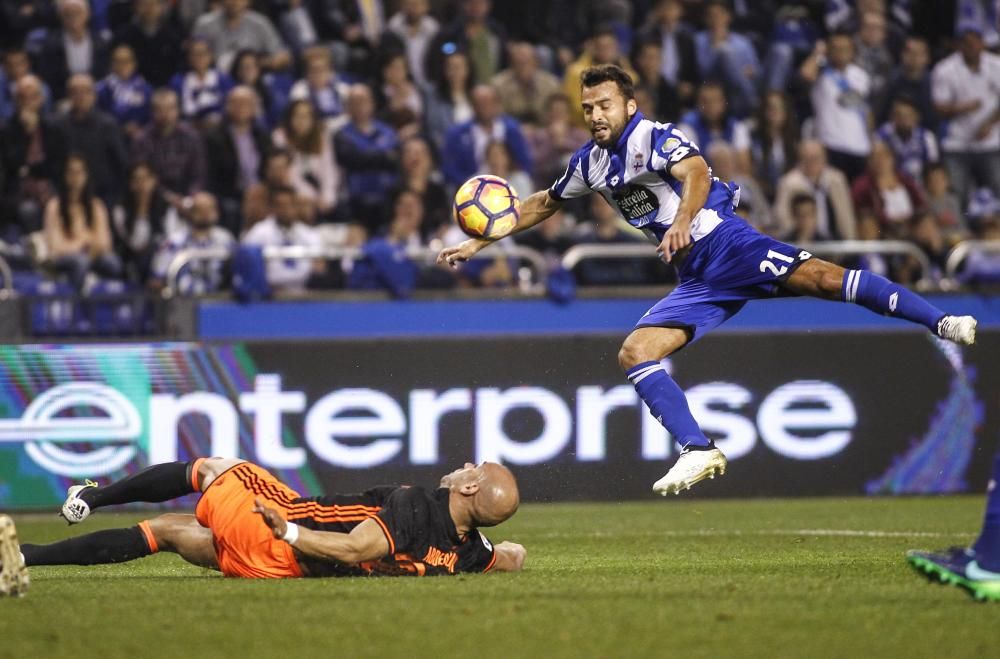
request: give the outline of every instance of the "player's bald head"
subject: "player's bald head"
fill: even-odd
[[[481,526],[495,526],[510,518],[517,510],[520,502],[518,485],[512,472],[506,467],[499,464],[486,462],[480,465],[485,478],[481,481],[479,490],[475,498],[475,508],[477,523]]]
[[[519,490],[513,473],[505,466],[489,462],[484,462],[477,465],[466,463],[463,467],[443,476],[440,485],[449,489],[453,495],[457,495],[476,526],[494,526],[510,518],[516,511],[519,505]]]

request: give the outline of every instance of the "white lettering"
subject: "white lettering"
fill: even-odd
[[[181,418],[189,414],[203,414],[208,418],[210,430],[210,446],[208,454],[217,457],[238,457],[238,416],[234,406],[230,400],[218,394],[207,392],[196,392],[180,396],[174,396],[170,394],[155,394],[150,396],[149,431],[149,459],[151,464],[176,461],[177,457],[178,424]]]
[[[417,465],[431,465],[439,463],[439,438],[441,417],[450,412],[469,410],[472,403],[472,394],[468,388],[454,388],[439,394],[431,389],[420,389],[412,391],[409,398],[410,424],[410,438],[409,455],[411,463]]]
[[[856,411],[850,399],[842,389],[828,382],[802,380],[780,386],[763,401],[757,414],[757,423],[764,443],[781,455],[800,460],[813,460],[829,457],[842,451],[852,439],[851,431],[857,420]],[[810,434],[806,437],[789,431],[798,431]]]
[[[331,464],[344,467],[363,468],[381,464],[393,458],[402,449],[402,441],[397,438],[406,431],[406,419],[398,403],[385,393],[370,389],[339,389],[319,399],[308,412],[305,422],[305,436],[308,446],[321,458]],[[370,440],[365,445],[351,445],[340,442],[337,438],[365,438]],[[366,411],[370,416],[339,416],[349,411]]]
[[[586,386],[578,388],[576,399],[576,458],[581,461],[600,461],[606,458],[606,416],[615,408],[636,406],[637,395],[632,385],[620,385],[607,390],[599,386]]]
[[[752,422],[736,413],[738,409],[748,404],[752,398],[750,392],[741,386],[729,383],[716,382],[695,386],[688,390],[686,394],[693,415],[704,432],[722,435],[714,441],[719,448],[731,460],[744,456],[752,450],[756,442],[757,432]],[[725,407],[726,412],[718,407]]]
[[[476,413],[475,418],[477,462],[485,460],[516,464],[534,464],[552,459],[562,451],[570,439],[572,424],[571,413],[562,398],[547,389],[536,387],[519,387],[504,391],[494,388],[478,389],[476,393]],[[543,421],[542,430],[538,437],[529,441],[513,441],[503,429],[503,421],[508,412],[518,408],[533,408],[541,414]]]
[[[257,461],[267,467],[296,469],[306,465],[306,453],[304,447],[286,447],[282,442],[282,414],[287,413],[298,413],[304,411],[306,404],[306,396],[301,392],[281,392],[281,376],[277,374],[258,374],[254,381],[254,391],[240,394],[239,403],[241,410],[254,415],[254,430]]]

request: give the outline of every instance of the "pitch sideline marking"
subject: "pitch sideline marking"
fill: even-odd
[[[933,538],[942,538],[966,535],[962,532],[950,533],[914,531],[897,531],[842,529],[771,529],[744,531],[740,530],[700,529],[688,531],[671,530],[659,531],[649,531],[638,533],[627,533],[627,535],[635,535],[657,537],[667,536],[672,537],[726,536],[802,536],[835,537],[904,538],[920,537]],[[560,533],[548,533],[541,536],[549,538],[562,537],[570,537],[580,535],[584,537],[609,537],[622,535],[619,533],[598,531],[582,534]]]

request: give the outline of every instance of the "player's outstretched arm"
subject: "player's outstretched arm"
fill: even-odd
[[[522,545],[508,541],[504,541],[494,546],[496,558],[492,571],[514,572],[522,570],[524,562],[526,558],[526,550]]]
[[[318,531],[296,526],[295,532],[289,537],[289,523],[285,521],[275,509],[266,507],[259,499],[255,501],[254,512],[261,515],[276,539],[284,539],[294,546],[300,553],[314,558],[350,564],[355,564],[366,561],[377,560],[389,554],[390,547],[387,539],[378,523],[371,519],[366,520],[357,526],[349,533]]]
[[[438,255],[437,263],[442,264],[446,263],[453,267],[468,260],[485,247],[498,240],[533,227],[551,216],[561,208],[563,202],[552,197],[546,189],[535,193],[528,197],[521,206],[520,218],[509,233],[496,236],[490,240],[473,238],[464,241],[456,245],[444,248]]]
[[[672,224],[666,233],[657,250],[661,258],[668,262],[678,250],[685,248],[691,243],[691,221],[703,208],[711,188],[711,177],[709,168],[705,160],[699,155],[692,155],[670,166],[670,174],[683,184],[681,199]]]

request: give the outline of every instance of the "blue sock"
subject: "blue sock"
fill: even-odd
[[[986,512],[981,533],[973,547],[976,552],[977,561],[982,568],[994,572],[1000,572],[1000,485],[1000,452],[994,459],[994,464],[987,496]]]
[[[938,321],[946,314],[929,303],[920,296],[900,285],[892,282],[881,276],[865,270],[846,270],[844,277],[841,294],[842,301],[856,303],[880,314],[898,317],[923,325],[936,334]]]
[[[662,364],[655,361],[650,361],[639,364],[627,371],[626,375],[633,384],[639,395],[649,408],[652,414],[672,435],[675,441],[682,446],[706,447],[712,444],[700,429],[692,415],[683,392],[666,372]]]

